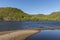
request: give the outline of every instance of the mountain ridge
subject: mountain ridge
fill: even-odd
[[[3,7],[1,8],[0,6],[0,21],[36,21],[47,20],[47,21],[54,20],[58,20],[56,21],[60,20],[60,12],[52,12],[51,14],[47,15],[42,14],[30,15],[24,12],[20,9],[11,7]]]

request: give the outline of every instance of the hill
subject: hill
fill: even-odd
[[[17,21],[24,20],[28,20],[26,19],[29,15],[25,13],[21,10],[16,8],[7,7],[5,8],[0,8],[0,21]]]
[[[32,15],[31,20],[34,21],[46,20],[46,18],[44,18],[48,15],[40,14],[36,14],[38,15]]]
[[[60,12],[53,12],[49,15],[40,14],[34,15],[30,15],[24,12],[20,9],[9,7],[3,7],[5,8],[0,8],[0,21],[38,21],[45,20],[43,21],[48,20],[60,20]]]
[[[60,20],[60,12],[52,12],[48,17],[49,20]]]
[[[53,12],[49,15],[40,14],[36,15],[33,15],[32,18],[33,19],[37,21],[44,20],[45,21],[49,21],[53,20],[58,21],[60,20],[60,12]]]

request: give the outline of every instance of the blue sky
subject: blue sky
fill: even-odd
[[[60,0],[0,0],[0,7],[15,7],[20,9],[29,14],[50,14],[52,12],[60,11]]]

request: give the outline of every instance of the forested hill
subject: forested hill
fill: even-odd
[[[7,7],[5,8],[0,8],[0,21],[16,21],[27,20],[27,18],[29,15],[25,13],[21,10],[16,8]]]
[[[53,12],[49,15],[40,14],[34,15],[30,15],[24,12],[20,9],[10,7],[6,7],[4,8],[0,8],[0,21],[34,21],[47,20],[60,20],[60,12]]]

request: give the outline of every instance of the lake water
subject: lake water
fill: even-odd
[[[0,31],[3,31],[14,30],[27,29],[34,28],[47,27],[60,27],[60,21],[29,21],[25,22],[0,22]],[[38,33],[35,35],[34,35],[27,39],[28,40],[60,40],[60,30],[42,30],[42,31]]]
[[[27,40],[60,40],[60,30],[42,30],[42,31],[28,38]]]
[[[27,21],[25,22],[0,22],[0,31],[11,30],[23,29],[34,28],[47,27],[60,27],[60,21]]]

